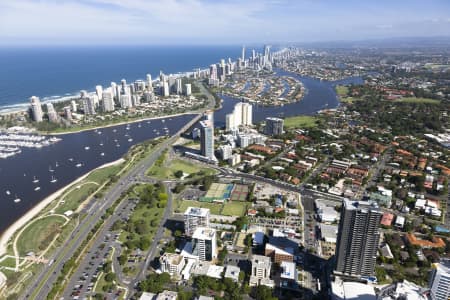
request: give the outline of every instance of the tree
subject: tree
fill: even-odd
[[[114,273],[110,272],[106,274],[105,277],[105,281],[110,282],[114,281],[116,279],[116,275]]]
[[[182,170],[177,170],[174,174],[175,177],[178,178],[179,178],[183,177],[183,173],[184,174]]]
[[[123,254],[122,254],[118,257],[118,261],[120,265],[124,265],[127,261],[128,257],[127,259],[127,255]]]
[[[159,293],[163,291],[166,284],[170,282],[170,275],[167,273],[157,274],[151,273],[153,274],[148,275],[146,279],[142,281],[139,285],[139,289],[142,291],[155,293]]]
[[[256,300],[276,300],[277,298],[272,296],[272,289],[266,286],[260,285],[254,289],[253,293]]]

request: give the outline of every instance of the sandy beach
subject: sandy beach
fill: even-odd
[[[8,243],[12,236],[22,227],[28,222],[38,215],[44,208],[61,195],[66,189],[75,184],[81,181],[87,177],[90,173],[96,170],[110,166],[122,163],[125,159],[121,158],[117,160],[103,165],[93,170],[78,178],[64,187],[58,190],[47,197],[41,201],[16,221],[9,227],[3,233],[0,238],[0,257],[6,253]]]

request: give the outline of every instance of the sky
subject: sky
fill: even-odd
[[[0,45],[55,45],[150,44],[225,44],[278,43],[340,41],[352,41],[401,37],[450,36],[450,1],[446,0],[307,0],[101,0],[0,0]]]

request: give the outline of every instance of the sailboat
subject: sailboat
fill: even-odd
[[[33,179],[32,183],[33,182],[34,183],[38,183],[39,181],[40,180],[35,177],[37,176],[34,176]]]
[[[11,194],[9,190],[6,190],[6,194],[9,195]]]
[[[54,171],[50,165],[49,168],[49,172],[54,172]]]
[[[82,166],[82,163],[77,163],[76,166],[78,168]]]
[[[38,187],[37,187],[33,190],[38,191],[40,190],[40,189],[39,185]]]
[[[55,166],[58,167],[59,165],[57,161],[56,160]]]
[[[14,203],[18,203],[22,200],[16,196],[18,195],[15,195]]]
[[[52,174],[52,180],[49,182],[53,183],[57,182],[57,180]]]

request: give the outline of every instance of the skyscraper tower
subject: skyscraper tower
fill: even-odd
[[[35,96],[31,96],[30,99],[31,107],[30,105],[31,115],[32,119],[36,122],[42,122],[43,120],[43,114],[41,104],[39,98]]]
[[[102,100],[103,98],[103,89],[101,85],[97,85],[96,88],[96,95],[98,96],[99,100]]]
[[[344,199],[342,207],[338,233],[336,252],[336,267],[335,272],[338,274],[357,277],[373,275],[376,261],[377,250],[380,236],[379,227],[382,213],[375,204],[365,201],[352,201],[348,199]]]
[[[120,94],[127,94],[126,84],[126,80],[124,79],[122,79],[121,82],[121,89]]]
[[[245,52],[246,48],[245,50],[245,44],[242,48],[242,50],[241,57],[243,63],[245,60]]]
[[[147,74],[146,76],[146,80],[147,88],[148,90],[152,90],[152,79],[151,74]]]
[[[212,112],[208,114],[207,113],[206,119],[202,121],[200,121],[201,141],[201,155],[213,160],[217,160],[216,159],[214,155],[214,128],[212,116]]]
[[[430,283],[429,285],[431,293],[431,300],[445,300],[450,299],[450,260],[442,260],[442,261],[434,265],[434,270],[432,271]]]

